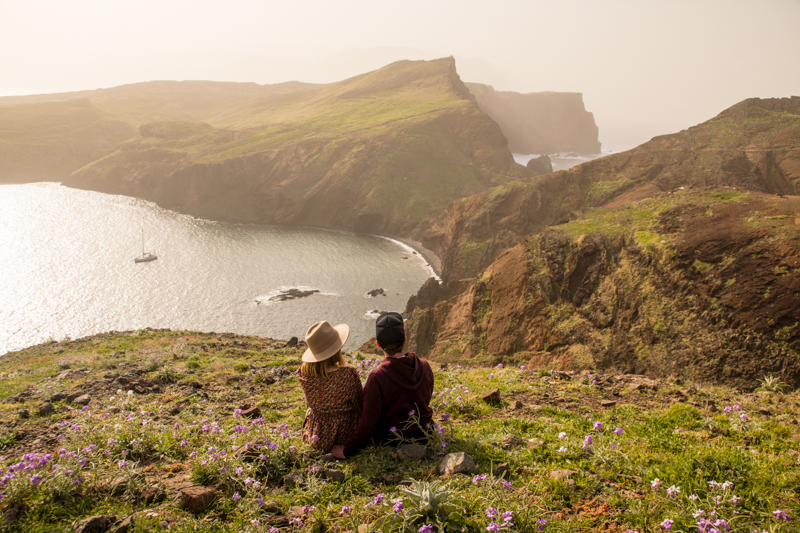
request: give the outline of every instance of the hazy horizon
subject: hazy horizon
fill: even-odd
[[[318,83],[336,82],[401,59],[431,59],[454,55],[461,79],[523,93],[547,91],[582,92],[586,109],[594,114],[603,148],[617,150],[637,145],[656,135],[675,132],[711,118],[728,107],[748,97],[784,97],[800,94],[800,72],[796,67],[800,36],[795,27],[800,17],[800,1],[772,0],[756,5],[741,0],[693,2],[571,1],[562,2],[500,1],[487,8],[482,1],[407,2],[401,5],[386,5],[359,0],[278,2],[269,4],[247,0],[223,4],[212,1],[138,2],[124,5],[96,0],[77,0],[73,2],[0,0],[0,96],[65,92],[101,88],[154,80],[212,80],[269,84],[295,80]]]

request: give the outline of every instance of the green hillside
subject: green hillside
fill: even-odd
[[[110,114],[137,126],[147,122],[175,120],[182,121],[200,121],[208,119],[246,102],[273,94],[306,90],[317,85],[298,82],[291,82],[269,85],[260,85],[253,83],[244,83],[201,81],[152,81],[124,85],[113,88],[39,95],[0,97],[0,106],[86,99]]]
[[[657,532],[670,523],[673,531],[695,531],[706,521],[729,524],[734,533],[757,531],[796,532],[800,502],[800,430],[797,425],[798,393],[786,393],[782,382],[765,379],[761,391],[747,394],[727,387],[599,372],[590,368],[568,373],[529,366],[482,367],[434,364],[434,422],[427,445],[405,446],[400,435],[388,446],[372,446],[340,463],[314,450],[299,437],[306,406],[295,372],[304,348],[271,339],[225,334],[139,330],[40,345],[0,357],[0,527],[9,533],[120,532],[277,533],[361,532],[366,533],[417,533],[421,531],[500,532]],[[346,353],[363,380],[379,361],[360,353]],[[449,453],[470,456],[455,474],[440,469]]]
[[[68,101],[35,103],[0,106],[0,183],[60,180],[76,169],[111,152],[121,142],[135,136],[136,130],[131,125],[98,108],[86,99]]]
[[[78,187],[144,197],[172,209],[214,219],[277,224],[311,225],[401,235],[442,210],[448,202],[527,175],[528,171],[514,162],[501,131],[478,107],[456,72],[454,61],[450,58],[427,62],[402,61],[352,79],[301,92],[271,96],[244,104],[208,120],[207,124],[163,123],[142,125],[140,136],[122,145],[118,151],[77,171],[66,183]]]

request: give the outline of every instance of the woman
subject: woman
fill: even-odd
[[[311,325],[306,334],[306,341],[308,348],[302,356],[302,364],[298,371],[298,378],[303,389],[309,409],[303,425],[303,441],[311,443],[311,447],[326,453],[331,451],[336,458],[344,459],[344,445],[351,438],[360,418],[362,407],[362,387],[358,373],[354,368],[346,366],[340,350],[349,336],[349,325],[343,324],[332,326],[327,320]]]

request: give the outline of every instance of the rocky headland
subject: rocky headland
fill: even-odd
[[[674,135],[658,137],[634,150],[589,162],[575,168],[508,184],[451,204],[416,237],[443,258],[443,286],[429,282],[409,304],[411,337],[416,351],[439,359],[529,360],[572,368],[587,366],[668,375],[754,387],[762,376],[772,373],[800,387],[797,362],[800,280],[796,271],[800,213],[797,184],[800,173],[800,97],[744,101],[707,122]]]
[[[541,92],[524,94],[506,91],[496,91],[492,86],[467,82],[467,86],[474,96],[481,109],[496,121],[508,139],[509,150],[514,153],[529,154],[552,154],[562,152],[574,152],[590,154],[600,154],[601,144],[598,140],[598,129],[592,113],[585,110],[582,93]]]

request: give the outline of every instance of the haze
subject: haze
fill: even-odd
[[[497,89],[521,92],[556,91],[583,92],[586,109],[594,113],[605,149],[619,150],[633,147],[656,135],[675,132],[711,118],[730,105],[749,97],[782,97],[800,94],[800,31],[800,2],[794,0],[740,1],[566,1],[500,0],[493,2],[465,0],[385,2],[374,0],[214,1],[208,0],[119,2],[106,0],[0,0],[0,95],[49,93],[108,87],[158,79],[190,79],[268,83],[296,80],[321,83],[336,81],[380,67],[399,59],[430,59],[453,55],[462,80],[491,84]]]

